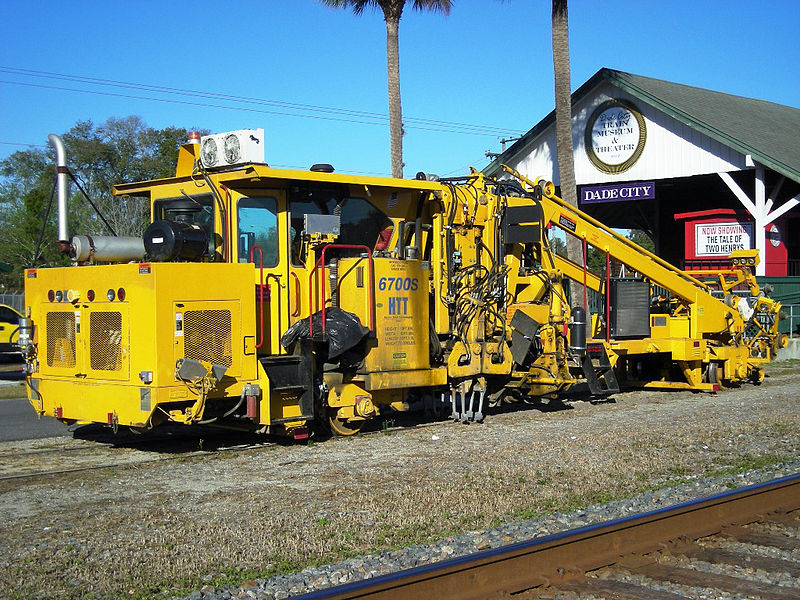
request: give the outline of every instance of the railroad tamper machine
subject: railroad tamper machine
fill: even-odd
[[[722,382],[762,381],[763,367],[786,341],[778,332],[779,304],[762,293],[754,278],[757,250],[734,251],[729,269],[698,273],[683,272],[556,197],[552,183],[529,180],[509,168],[499,180],[474,171],[461,178],[430,180],[423,174],[411,180],[337,174],[329,165],[314,165],[309,171],[274,169],[263,162],[263,130],[242,130],[192,139],[180,148],[175,177],[117,185],[113,193],[149,202],[152,220],[141,238],[67,235],[66,158],[57,136],[50,136],[59,156],[59,244],[73,259],[73,266],[26,270],[26,307],[18,341],[26,359],[30,401],[37,413],[67,422],[86,421],[144,430],[166,423],[201,424],[306,438],[313,422],[350,435],[379,414],[420,408],[478,422],[497,402],[555,397],[583,382],[591,394],[611,394],[621,386],[716,390]],[[584,249],[605,255],[607,268],[599,275],[555,252],[550,238],[556,229],[579,239]],[[593,312],[581,297],[569,302],[564,282],[575,279],[601,300]],[[624,264],[633,277],[611,277],[610,261]]]

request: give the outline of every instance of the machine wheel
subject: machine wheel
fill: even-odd
[[[329,409],[328,416],[328,421],[332,435],[341,436],[350,436],[359,432],[362,428],[366,420],[357,420],[359,421],[341,419],[338,415],[338,411],[334,409]]]
[[[718,363],[713,361],[709,363],[705,373],[705,377],[706,383],[716,384],[720,383],[719,379],[718,370]]]

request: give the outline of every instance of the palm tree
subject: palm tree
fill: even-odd
[[[571,122],[571,98],[570,65],[567,0],[552,0],[552,44],[555,90],[556,136],[556,150],[560,184],[561,197],[570,204],[577,207],[577,200],[573,153],[573,146]],[[567,235],[567,257],[577,264],[583,264],[582,249],[581,243],[575,236]],[[582,304],[583,289],[581,284],[571,280],[570,290],[572,305]]]
[[[399,78],[399,49],[398,36],[399,22],[407,0],[319,0],[324,4],[337,8],[344,8],[351,7],[354,14],[361,15],[366,7],[379,8],[383,11],[387,32],[387,57],[391,164],[393,177],[402,178],[403,174],[403,160],[402,139],[403,133],[401,100]],[[449,0],[412,0],[412,5],[414,9],[422,11],[441,12],[447,16],[453,3]]]

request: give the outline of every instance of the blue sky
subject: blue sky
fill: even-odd
[[[315,0],[207,1],[84,1],[0,1],[0,30],[5,44],[0,63],[0,159],[28,144],[45,144],[48,132],[63,133],[79,120],[139,115],[152,127],[180,126],[205,128],[215,131],[262,127],[266,130],[266,161],[273,165],[305,168],[316,162],[330,162],[340,171],[387,175],[389,170],[384,22],[376,11],[355,18],[350,11],[328,9]],[[401,85],[406,122],[405,157],[407,178],[420,170],[445,175],[465,174],[468,166],[484,167],[486,150],[499,151],[501,137],[523,133],[553,109],[553,95],[549,0],[457,0],[449,17],[406,10],[400,25]],[[800,1],[724,1],[570,0],[572,86],[575,90],[602,66],[800,108]],[[136,88],[83,83],[62,76],[75,76],[137,84]],[[140,89],[143,84],[183,91],[169,94]],[[213,94],[255,99],[260,102],[223,99]]]

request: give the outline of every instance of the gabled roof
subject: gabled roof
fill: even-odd
[[[603,68],[572,94],[573,105],[604,81],[606,81],[690,127],[746,155],[751,155],[753,160],[795,181],[800,183],[800,109],[754,99],[731,95],[704,89]],[[484,169],[488,173],[496,173],[500,165],[521,151],[535,138],[555,121],[554,110]]]

